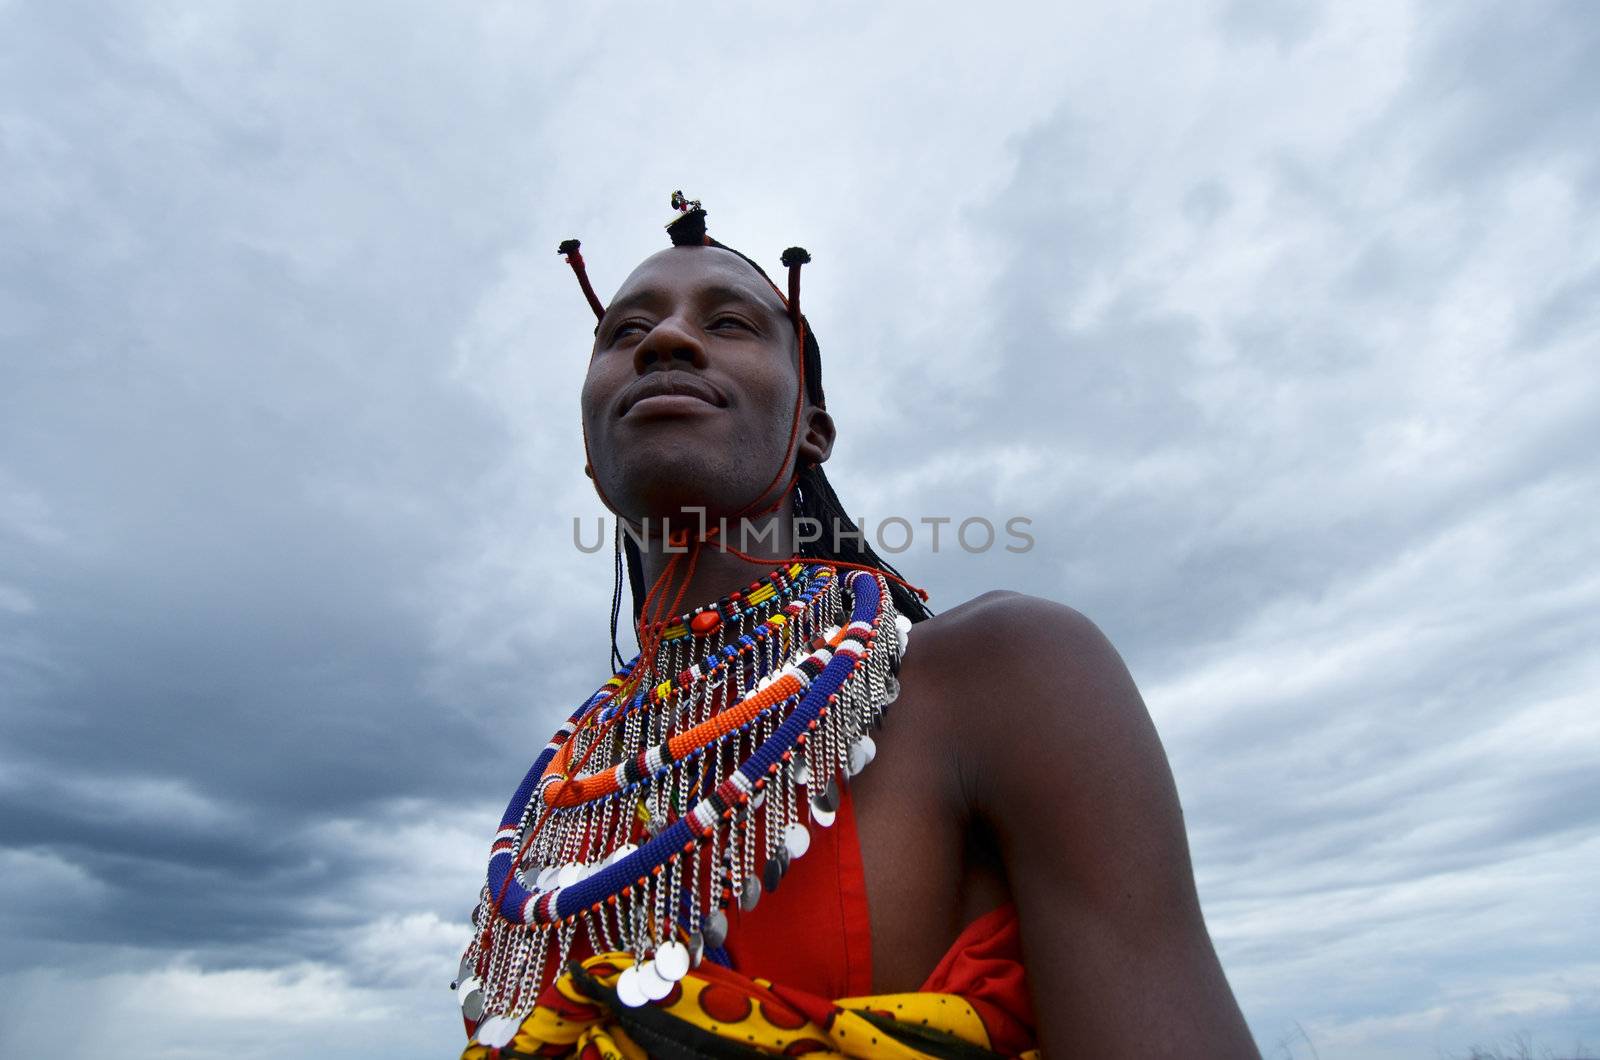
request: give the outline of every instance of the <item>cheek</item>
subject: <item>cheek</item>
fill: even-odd
[[[596,361],[592,361],[580,391],[580,414],[585,424],[593,426],[609,396],[615,393],[615,383],[609,380],[607,370]]]
[[[768,454],[775,459],[783,450],[788,441],[795,410],[796,380],[784,374],[781,364],[776,371],[763,372],[758,378],[748,380],[743,392],[749,405],[741,419],[741,447],[749,451]]]
[[[747,391],[766,414],[780,418],[783,426],[787,427],[793,415],[799,384],[793,365],[777,361],[768,361],[748,379]]]

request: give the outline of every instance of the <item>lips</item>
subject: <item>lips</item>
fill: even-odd
[[[716,407],[726,407],[727,401],[719,391],[701,378],[684,371],[657,371],[644,376],[625,389],[618,403],[618,417],[626,416],[635,406],[652,398],[680,399],[675,401],[649,402],[652,406],[660,404],[664,412],[669,404],[676,405],[697,401]]]

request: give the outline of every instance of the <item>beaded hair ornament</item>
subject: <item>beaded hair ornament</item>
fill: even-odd
[[[616,985],[617,1001],[634,1007],[663,997],[701,960],[726,964],[730,909],[751,910],[810,847],[811,828],[832,826],[845,783],[877,754],[871,733],[898,694],[900,664],[912,622],[897,609],[890,583],[906,584],[883,566],[801,555],[780,561],[735,553],[770,569],[766,576],[714,603],[679,612],[702,541],[691,540],[685,553],[674,553],[641,604],[640,652],[581,704],[540,753],[506,808],[490,848],[488,871],[456,985],[469,1030],[481,1044],[504,1045],[575,948],[618,954],[628,965]],[[787,453],[771,483],[746,506],[745,513],[778,507],[767,500],[793,455],[804,399],[821,404],[820,363],[799,307],[799,274],[810,255],[792,247],[782,257],[789,271],[787,295],[773,286],[795,326],[801,383]],[[672,203],[680,214],[667,228],[675,246],[724,246],[705,235],[705,210],[676,192]],[[605,311],[587,276],[577,239],[560,245],[598,319]]]

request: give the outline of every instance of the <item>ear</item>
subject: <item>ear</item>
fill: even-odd
[[[830,455],[836,437],[836,428],[830,414],[824,409],[808,403],[805,413],[799,440],[797,454],[800,466],[815,465],[826,462]]]

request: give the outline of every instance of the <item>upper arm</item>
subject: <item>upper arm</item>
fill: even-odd
[[[1206,931],[1196,895],[1181,810],[1164,752],[1138,691],[1119,656],[1094,624],[1070,608],[1029,597],[1009,595],[985,601],[981,641],[993,662],[978,679],[997,709],[987,712],[967,741],[961,768],[972,811],[996,835],[1018,910],[1026,965],[1046,1055],[1228,1057],[1257,1055]]]

